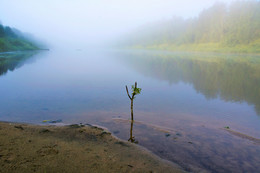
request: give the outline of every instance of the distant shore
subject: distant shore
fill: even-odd
[[[203,44],[197,44],[177,45],[170,45],[166,44],[156,45],[136,45],[123,47],[123,48],[128,49],[134,49],[153,50],[170,51],[177,52],[175,51],[186,52],[197,52],[216,53],[230,53],[245,54],[249,54],[260,55],[260,51],[259,46],[253,45],[254,46],[248,45],[237,45],[232,47],[230,46],[225,46],[215,43],[207,43]]]
[[[51,50],[47,48],[45,49],[35,49],[21,50],[15,50],[11,51],[13,50],[1,52],[0,50],[0,54],[13,53],[23,52],[32,51],[49,51]]]
[[[0,172],[184,172],[179,166],[169,162],[160,159],[149,152],[134,144],[122,141],[112,136],[110,132],[98,127],[90,125],[77,125],[77,124],[66,126],[45,126],[16,123],[0,122],[0,162],[1,168]]]

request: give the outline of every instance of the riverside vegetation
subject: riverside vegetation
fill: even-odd
[[[1,23],[0,25],[0,52],[16,51],[27,50],[35,50],[39,49],[33,41],[30,41],[30,38],[27,38],[30,36],[25,36],[27,35],[14,28],[12,28],[8,26],[3,26]]]
[[[251,0],[249,1],[234,1],[228,6],[223,3],[216,3],[211,7],[202,11],[197,18],[184,19],[180,17],[174,17],[168,20],[163,20],[145,25],[137,29],[123,38],[118,44],[120,47],[146,49],[155,49],[181,51],[198,51],[221,52],[248,53],[260,53],[260,2],[256,0]]]

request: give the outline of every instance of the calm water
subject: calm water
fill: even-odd
[[[197,172],[260,172],[260,144],[251,140],[230,133],[223,127],[228,126],[233,130],[260,139],[260,56],[221,54],[177,53],[154,51],[90,51],[84,50],[82,51],[65,51],[29,52],[6,54],[0,54],[0,121],[12,121],[19,122],[40,123],[44,120],[53,120],[62,119],[64,123],[90,123],[105,126],[118,137],[128,140],[130,136],[130,101],[126,94],[125,85],[132,85],[136,81],[143,90],[134,102],[134,113],[135,121],[133,125],[133,135],[138,143],[163,158],[180,164],[185,170]]]

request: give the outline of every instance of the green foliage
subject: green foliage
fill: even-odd
[[[229,52],[260,53],[259,47],[260,33],[260,1],[254,0],[249,1],[236,1],[227,6],[223,3],[216,3],[211,7],[202,11],[198,17],[185,20],[181,18],[175,17],[170,20],[161,21],[141,27],[119,44],[122,46],[134,48],[177,50],[205,51],[224,52]]]
[[[0,24],[0,52],[14,51],[29,50],[34,50],[38,49],[37,46],[36,46],[28,40],[19,35],[18,37],[17,33],[16,35],[12,28],[8,27],[4,27],[4,26]]]
[[[140,94],[142,89],[140,88],[135,88],[134,84],[133,86],[132,84],[132,95],[136,95]]]
[[[132,96],[129,95],[128,87],[126,85],[126,91],[129,98],[131,100],[135,99],[135,96],[139,94],[140,94],[142,89],[137,87],[137,82],[136,81],[134,86],[133,84],[131,90],[132,88],[132,94],[131,92]]]
[[[28,41],[23,39],[17,38],[0,38],[0,52],[14,51],[29,50],[37,50],[38,48]]]
[[[5,35],[6,37],[17,38],[18,37],[13,31],[10,27],[8,27],[8,26],[4,28]]]
[[[0,24],[0,38],[5,36],[5,33],[3,25]]]

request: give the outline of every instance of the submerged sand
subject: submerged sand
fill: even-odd
[[[160,159],[149,152],[134,144],[117,139],[104,129],[93,126],[74,125],[58,127],[56,126],[41,126],[25,124],[10,123],[0,122],[0,172],[28,172],[26,173],[33,172],[89,172],[183,172],[179,166]]]

